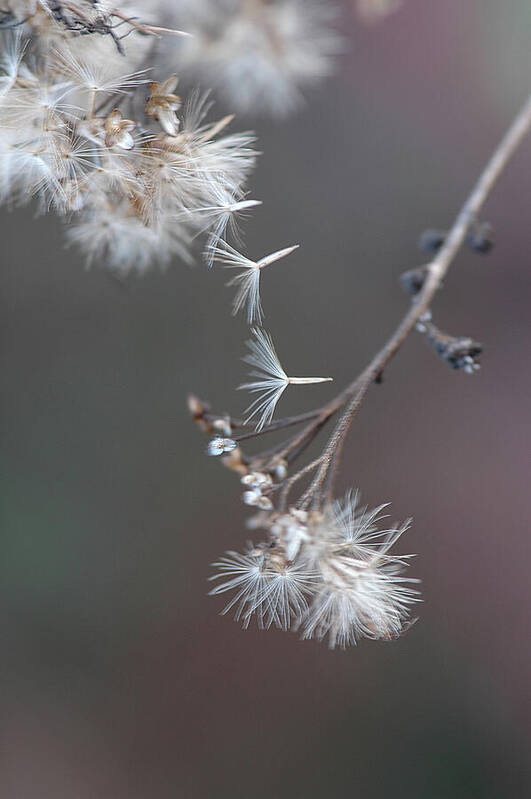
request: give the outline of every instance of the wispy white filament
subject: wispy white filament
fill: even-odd
[[[254,338],[248,341],[247,345],[251,352],[244,357],[244,361],[255,368],[249,374],[259,379],[242,385],[239,389],[246,389],[253,393],[260,394],[246,410],[246,421],[258,417],[256,429],[260,430],[272,419],[277,402],[288,385],[293,384],[301,385],[331,381],[334,378],[326,377],[289,377],[282,367],[276,352],[270,335],[261,328],[253,328],[252,333]]]
[[[250,324],[260,324],[263,319],[263,311],[260,296],[260,288],[261,270],[267,266],[285,257],[297,249],[300,245],[295,245],[272,253],[257,261],[253,261],[240,253],[230,245],[225,242],[220,242],[213,255],[214,260],[221,262],[227,268],[233,268],[242,269],[241,273],[232,278],[227,285],[237,287],[236,293],[233,304],[233,316],[246,306],[247,311],[247,319]]]
[[[212,566],[219,568],[219,573],[209,579],[226,579],[209,592],[214,595],[230,590],[237,591],[234,596],[224,609],[223,613],[229,612],[232,608],[236,608],[235,620],[241,620],[244,627],[248,627],[251,617],[255,614],[260,628],[269,628],[272,624],[284,630],[288,629],[293,618],[297,618],[306,612],[308,607],[306,598],[311,586],[313,575],[297,567],[287,565],[283,567],[270,565],[261,553],[242,554],[234,552],[229,552]]]

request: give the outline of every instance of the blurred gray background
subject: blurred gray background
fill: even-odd
[[[102,269],[87,271],[76,250],[64,250],[60,222],[27,209],[0,213],[1,245],[3,539],[0,612],[2,617],[0,791],[1,799],[290,799],[297,797],[475,799],[530,796],[530,449],[531,139],[506,171],[484,213],[496,228],[497,246],[487,258],[465,250],[458,257],[434,306],[435,320],[450,333],[473,336],[485,344],[482,369],[475,377],[453,372],[414,334],[370,395],[346,445],[339,487],[359,486],[368,504],[392,501],[394,518],[415,517],[403,549],[418,553],[411,570],[424,581],[419,624],[394,643],[365,642],[344,653],[280,632],[241,631],[231,618],[218,616],[223,600],[206,596],[209,563],[228,548],[242,549],[248,536],[237,479],[204,454],[205,440],[187,418],[186,395],[191,390],[223,410],[241,411],[245,398],[232,390],[241,380],[245,323],[230,318],[226,274],[176,263],[169,271],[118,282]],[[401,272],[426,260],[415,244],[423,228],[448,226],[531,84],[531,4],[526,0],[404,0],[404,9],[377,27],[362,28],[345,1],[341,26],[349,43],[335,77],[309,95],[307,107],[285,123],[239,118],[235,128],[255,128],[262,152],[250,192],[265,203],[245,226],[247,250],[253,257],[300,241],[301,249],[263,283],[266,318],[286,368],[334,375],[338,388],[364,366],[404,312],[407,302],[397,282]],[[336,390],[330,385],[282,399],[282,411],[309,409]]]

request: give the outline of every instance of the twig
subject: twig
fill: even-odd
[[[334,476],[337,469],[343,441],[362,401],[370,386],[399,349],[422,316],[427,312],[451,264],[465,240],[468,231],[509,161],[531,128],[531,94],[500,142],[454,222],[440,250],[426,268],[427,276],[424,285],[395,331],[362,373],[336,398],[325,408],[334,411],[348,403],[334,430],[324,451],[322,464],[309,490],[316,505],[322,503],[319,494],[329,471],[327,495],[331,490]]]

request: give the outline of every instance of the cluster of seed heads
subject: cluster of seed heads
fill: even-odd
[[[229,552],[215,564],[219,572],[211,578],[219,582],[210,593],[234,592],[223,612],[234,610],[236,619],[246,628],[254,617],[261,628],[276,627],[300,632],[303,638],[328,639],[329,647],[352,645],[361,637],[388,639],[396,638],[409,626],[408,617],[411,604],[418,601],[418,591],[412,586],[417,581],[402,576],[408,557],[392,555],[390,550],[409,524],[379,530],[383,506],[370,511],[360,506],[358,493],[349,493],[342,502],[329,503],[318,511],[305,511],[294,507],[285,512],[276,512],[270,505],[255,503],[263,510],[254,524],[267,532],[267,539],[257,545],[250,544],[244,554]]]
[[[121,272],[144,271],[156,263],[166,266],[175,255],[190,261],[193,239],[205,233],[208,247],[215,247],[239,214],[244,200],[244,183],[255,162],[251,133],[221,135],[233,119],[229,116],[215,123],[205,121],[211,104],[196,92],[184,103],[176,93],[178,79],[174,74],[160,82],[148,79],[146,69],[137,69],[143,61],[133,62],[136,71],[123,72],[122,56],[111,50],[112,58],[100,60],[98,50],[82,49],[71,36],[46,36],[37,29],[26,35],[20,30],[0,35],[2,50],[0,54],[0,200],[12,205],[36,199],[42,212],[52,208],[68,222],[67,239],[82,248],[89,263],[104,263]]]
[[[297,500],[287,507],[281,496],[289,485],[289,465],[286,459],[243,453],[234,428],[248,429],[244,422],[232,422],[228,417],[213,414],[208,405],[193,397],[189,397],[189,408],[196,422],[206,434],[212,435],[208,448],[209,454],[221,456],[223,464],[238,473],[243,488],[242,501],[256,512],[248,521],[248,529],[265,531],[265,538],[256,545],[250,543],[244,553],[228,552],[214,564],[218,572],[211,578],[218,583],[210,592],[215,595],[228,592],[233,594],[223,612],[234,611],[237,620],[246,628],[254,617],[260,628],[275,627],[297,631],[305,638],[327,639],[330,647],[351,645],[361,637],[385,639],[395,638],[410,627],[409,607],[420,598],[412,580],[402,575],[409,557],[393,555],[391,549],[410,523],[380,529],[384,505],[372,510],[361,506],[358,492],[349,492],[342,501],[328,501],[316,510],[303,508]],[[254,434],[260,436],[267,432],[267,427]]]
[[[195,237],[206,235],[206,262],[237,270],[229,284],[236,289],[232,312],[244,311],[252,331],[245,360],[251,368],[251,381],[241,386],[255,395],[236,436],[230,418],[213,414],[194,397],[189,401],[192,414],[211,438],[207,450],[240,475],[244,504],[256,510],[250,526],[264,530],[264,540],[241,554],[229,553],[218,562],[218,583],[211,593],[236,592],[229,605],[246,627],[253,616],[260,626],[298,629],[304,638],[327,638],[331,647],[352,644],[360,637],[393,638],[406,629],[409,606],[418,599],[410,580],[401,575],[408,559],[389,552],[408,524],[379,530],[382,506],[372,511],[360,507],[358,493],[309,509],[300,500],[285,507],[290,478],[288,460],[283,457],[253,458],[242,451],[240,441],[253,428],[256,436],[270,428],[278,401],[288,387],[327,382],[329,377],[292,377],[284,370],[269,333],[264,330],[260,288],[264,270],[297,250],[294,244],[253,260],[225,240],[237,234],[237,218],[261,202],[245,197],[245,181],[255,161],[252,134],[225,134],[232,117],[208,122],[209,102],[195,93],[186,103],[177,95],[177,74],[150,75],[148,36],[180,36],[176,49],[185,71],[193,64],[199,73],[216,74],[237,109],[246,110],[256,103],[283,114],[298,101],[300,85],[326,74],[339,40],[325,24],[328,7],[317,0],[198,0],[193,4],[177,0],[173,10],[185,24],[163,27],[146,23],[131,2],[114,9],[102,0],[10,0],[1,14],[0,89],[0,200],[12,204],[37,199],[42,212],[52,208],[69,222],[68,239],[83,249],[89,262],[104,261],[121,272],[143,271],[157,261],[165,265],[175,255],[188,260]],[[388,0],[363,0],[359,13],[382,16],[395,4]],[[149,13],[167,11],[164,2],[154,2]],[[188,22],[192,36],[180,35]]]

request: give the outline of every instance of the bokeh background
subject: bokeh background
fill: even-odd
[[[1,706],[0,795],[3,799],[278,799],[309,797],[469,799],[530,796],[530,456],[531,139],[507,169],[484,213],[496,228],[497,246],[487,258],[463,250],[434,306],[435,320],[444,330],[484,342],[483,369],[474,377],[449,371],[418,335],[412,336],[365,404],[346,446],[339,487],[359,486],[368,504],[392,501],[395,518],[415,517],[403,547],[418,554],[411,571],[424,581],[419,623],[396,643],[364,642],[344,653],[276,631],[241,630],[229,617],[221,617],[222,599],[206,597],[209,563],[227,548],[243,548],[248,535],[235,477],[204,455],[205,441],[186,416],[186,395],[191,389],[221,409],[241,410],[245,398],[232,390],[245,374],[240,360],[246,325],[229,317],[230,294],[222,273],[175,263],[169,271],[120,282],[99,268],[87,272],[77,251],[64,251],[60,223],[24,210],[0,214],[1,268],[2,388]],[[404,312],[407,301],[397,282],[401,272],[424,261],[415,244],[423,228],[448,226],[497,141],[529,90],[531,5],[527,0],[405,0],[403,9],[377,27],[362,27],[345,1],[341,25],[347,44],[335,77],[309,95],[307,107],[284,123],[240,118],[239,128],[255,127],[263,155],[252,180],[252,194],[265,202],[245,228],[249,253],[256,255],[301,241],[301,249],[263,283],[267,321],[286,367],[334,375],[340,387],[364,365]],[[335,390],[327,385],[282,400],[283,411],[309,409]]]

